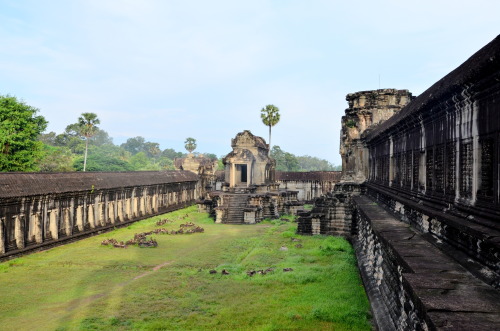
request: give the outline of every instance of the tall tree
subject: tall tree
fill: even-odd
[[[261,109],[261,117],[262,121],[265,125],[269,127],[269,153],[271,149],[271,128],[276,125],[279,121],[280,119],[279,108],[273,105],[267,105],[266,107]]]
[[[185,147],[188,152],[191,153],[195,150],[197,146],[196,141],[196,139],[189,137],[187,137],[185,143]]]
[[[88,150],[88,145],[89,139],[95,135],[98,129],[97,125],[100,124],[100,121],[95,113],[82,113],[78,119],[79,133],[85,140],[85,147],[84,162],[83,171],[86,171],[87,156]]]
[[[0,95],[0,171],[33,171],[38,170],[36,160],[41,157],[43,143],[37,140],[38,136],[46,129],[47,121],[41,116],[35,116],[39,110],[24,103],[11,96],[4,96]]]
[[[132,138],[128,138],[126,142],[122,144],[121,143],[121,147],[128,151],[133,155],[137,154],[137,153],[145,151],[145,146],[146,142],[144,137],[140,136],[139,136]]]

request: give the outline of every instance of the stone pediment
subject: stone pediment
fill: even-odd
[[[252,152],[247,149],[240,149],[230,152],[224,159],[225,161],[229,160],[248,161],[255,160],[255,158]]]
[[[254,147],[266,149],[268,148],[268,146],[262,137],[254,136],[249,130],[245,130],[245,131],[238,133],[236,137],[231,141],[231,145],[233,148]]]

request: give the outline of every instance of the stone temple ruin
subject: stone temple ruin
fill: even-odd
[[[232,140],[233,151],[224,158],[225,172],[217,174],[214,162],[191,156],[175,162],[180,171],[103,173],[0,173],[0,259],[5,260],[25,253],[82,238],[145,218],[198,203],[200,209],[212,213],[217,223],[251,224],[266,218],[297,211],[304,200],[315,200],[312,212],[299,212],[298,232],[302,234],[342,235],[353,243],[364,285],[370,300],[375,322],[379,330],[500,330],[500,35],[415,99],[407,90],[385,89],[347,94],[348,107],[342,120],[341,147],[343,169],[339,182],[338,173],[276,173],[274,161],[269,156],[269,147],[263,139],[244,130]]]
[[[500,35],[456,69],[415,98],[407,91],[390,89],[360,92],[347,95],[348,107],[342,120],[341,147],[343,170],[341,179],[332,192],[317,199],[311,212],[300,214],[298,232],[304,234],[338,234],[349,238],[355,246],[358,263],[379,330],[492,330],[500,327],[500,115]]]
[[[215,217],[216,223],[241,224],[253,224],[261,221],[266,218],[276,218],[283,214],[295,213],[301,204],[297,200],[298,191],[278,189],[280,184],[275,180],[275,161],[269,155],[269,145],[260,137],[255,136],[247,130],[237,134],[231,142],[232,151],[222,160],[225,166],[224,175],[225,181],[222,185],[222,191],[207,192],[207,198],[199,203],[200,208],[207,211]]]

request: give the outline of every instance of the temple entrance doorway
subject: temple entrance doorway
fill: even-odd
[[[247,185],[248,177],[247,171],[248,169],[246,164],[236,164],[236,185]]]

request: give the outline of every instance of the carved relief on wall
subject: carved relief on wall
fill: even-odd
[[[461,143],[460,150],[460,194],[462,197],[469,198],[472,196],[473,168],[473,146],[471,141],[465,141]]]

